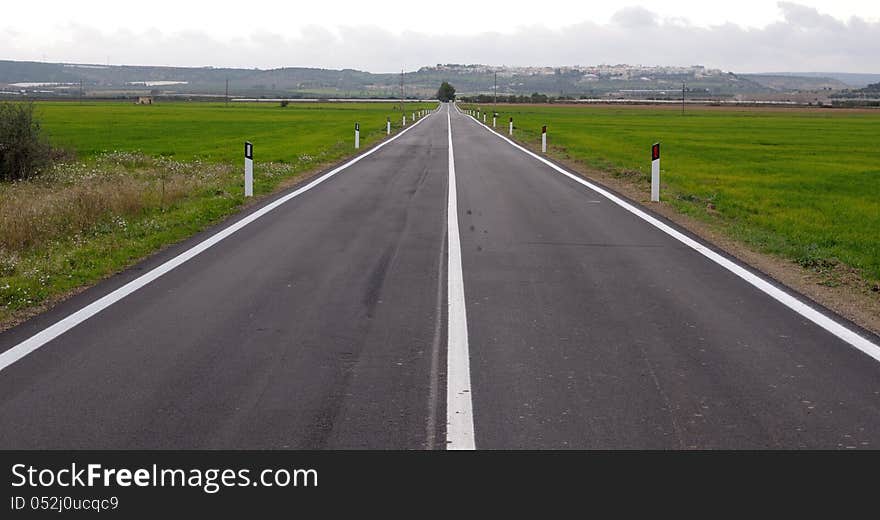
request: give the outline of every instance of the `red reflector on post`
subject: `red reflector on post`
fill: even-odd
[[[659,160],[660,158],[660,145],[659,143],[655,143],[652,147],[652,161],[655,160]]]

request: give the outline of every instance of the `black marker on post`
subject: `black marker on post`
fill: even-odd
[[[253,144],[247,141],[246,140],[244,149],[245,153],[245,197],[253,197]]]
[[[660,180],[660,143],[656,143],[652,145],[651,154],[652,161],[651,164],[651,202],[659,202]]]

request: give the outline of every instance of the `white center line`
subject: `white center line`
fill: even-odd
[[[447,288],[448,308],[447,324],[447,450],[471,450],[475,449],[467,323],[458,219],[455,171],[450,111],[447,103],[448,141],[448,205],[447,209],[448,225],[448,266],[447,270],[448,282]]]
[[[86,306],[0,354],[0,372],[6,368],[61,335],[127,296],[195,257],[276,208],[318,185],[396,140],[427,118],[422,118],[414,125],[403,131],[294,191],[257,210],[168,261]]]

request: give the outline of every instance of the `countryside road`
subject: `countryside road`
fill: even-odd
[[[828,313],[839,326],[861,335],[861,350],[613,200],[530,156],[446,104],[365,157],[291,198],[171,269],[162,267],[250,213],[175,246],[0,336],[0,449],[84,448],[497,449],[880,448],[880,363],[865,351],[876,347],[879,339]],[[60,321],[99,299],[102,308],[74,326]],[[139,286],[124,297],[100,300],[130,283]],[[158,268],[162,275],[143,281]]]

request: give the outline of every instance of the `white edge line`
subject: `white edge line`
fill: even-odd
[[[880,362],[880,346],[807,304],[796,297],[707,247],[601,187],[581,177],[571,173],[557,165],[516,143],[474,119],[476,123],[507,143],[564,175],[598,193],[667,234],[703,255],[825,330],[876,360]]]
[[[451,124],[451,117],[447,106],[448,138],[448,205],[447,209],[448,229],[447,296],[448,300],[447,331],[447,428],[446,436],[448,450],[474,450],[475,446],[472,404],[466,307],[464,289],[460,238],[458,221],[456,184]]]
[[[417,121],[417,122],[388,139],[305,185],[261,208],[218,232],[184,252],[93,302],[0,354],[0,372],[34,351],[115,303],[181,265],[263,216],[290,200],[311,189],[394,141],[419,124],[434,112]]]

